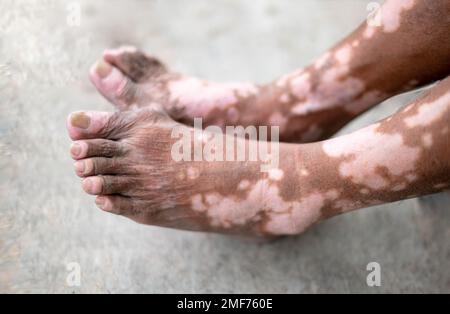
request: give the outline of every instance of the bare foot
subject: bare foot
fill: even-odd
[[[154,105],[144,109],[114,113],[96,112],[82,112],[71,114],[68,123],[68,131],[74,142],[71,151],[77,174],[83,178],[83,187],[86,192],[97,196],[97,205],[105,211],[123,215],[141,223],[182,229],[253,235],[290,235],[299,234],[318,221],[357,209],[442,191],[450,186],[449,158],[450,79],[447,79],[423,96],[393,116],[351,134],[322,142],[303,145],[281,144],[252,141],[223,134],[218,130],[195,130],[172,120],[162,108]],[[236,159],[235,147],[244,147],[245,159]],[[249,152],[256,149],[258,158],[251,158]],[[268,153],[270,159],[262,158],[261,150]]]
[[[103,59],[91,68],[90,75],[91,80],[100,92],[104,96],[121,110],[144,107],[151,103],[163,104],[164,108],[172,118],[191,125],[194,118],[201,117],[205,125],[214,125],[225,126],[238,122],[238,114],[235,108],[236,105],[246,103],[258,94],[258,86],[248,83],[236,83],[222,84],[204,81],[194,78],[188,77],[169,71],[164,64],[157,59],[142,52],[133,47],[122,47],[118,49],[105,51]]]
[[[152,109],[138,110],[114,113],[100,112],[80,112],[72,114],[68,121],[68,133],[74,141],[71,151],[77,175],[83,178],[82,187],[88,194],[97,195],[96,204],[105,211],[125,216],[140,223],[188,230],[207,231],[247,235],[272,236],[300,233],[319,219],[323,202],[314,191],[300,202],[299,196],[306,185],[300,186],[300,168],[296,166],[299,158],[308,159],[306,151],[299,155],[295,146],[286,144],[280,146],[279,154],[283,157],[278,166],[263,173],[261,166],[264,162],[258,160],[232,161],[174,161],[173,148],[179,139],[172,138],[173,130],[178,128],[177,133],[192,134],[192,148],[199,144],[204,147],[224,134],[203,132],[199,137],[193,129],[172,120],[163,111]],[[236,138],[248,150],[252,142],[241,138]]]
[[[173,119],[192,126],[194,118],[202,118],[204,126],[216,125],[224,129],[227,126],[280,126],[280,140],[288,142],[313,142],[330,136],[355,117],[356,113],[351,113],[343,107],[343,103],[351,105],[354,97],[342,89],[352,89],[332,82],[307,82],[313,75],[316,79],[322,73],[313,66],[303,70],[297,71],[273,83],[265,85],[257,85],[250,83],[218,83],[206,81],[171,72],[156,58],[149,56],[133,47],[123,47],[118,49],[105,51],[103,59],[91,68],[90,75],[91,81],[104,96],[121,110],[144,107],[150,103],[160,103]],[[313,95],[312,89],[314,83],[314,88],[319,95]],[[311,105],[304,105],[307,100]]]

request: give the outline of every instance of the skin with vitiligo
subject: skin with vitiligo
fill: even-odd
[[[104,59],[91,70],[91,79],[100,92],[123,111],[118,113],[82,112],[71,114],[68,123],[69,134],[75,142],[71,150],[77,174],[83,178],[83,187],[88,194],[97,195],[97,205],[105,211],[126,216],[140,223],[191,230],[269,236],[299,234],[315,223],[329,217],[361,208],[437,192],[450,188],[450,78],[444,80],[426,94],[389,118],[352,134],[322,142],[307,144],[279,144],[280,165],[267,172],[261,172],[261,161],[238,161],[208,162],[174,161],[170,153],[175,140],[170,136],[174,127],[181,127],[194,134],[194,130],[188,126],[195,117],[202,117],[207,125],[275,125],[281,128],[283,140],[293,142],[311,142],[330,135],[354,117],[388,97],[443,78],[450,73],[450,40],[445,32],[450,23],[445,14],[450,8],[449,1],[387,1],[383,8],[380,28],[364,25],[310,66],[267,85],[210,83],[169,72],[159,61],[131,48],[123,48],[105,53]],[[206,145],[210,136],[192,139]],[[248,146],[248,140],[238,139]]]
[[[91,78],[98,90],[122,110],[138,107],[144,107],[150,102],[162,103],[172,119],[191,125],[195,117],[202,117],[205,125],[218,125],[223,127],[231,125],[279,126],[281,130],[280,139],[286,142],[312,142],[328,138],[355,117],[390,97],[445,78],[450,71],[450,40],[448,35],[450,2],[443,0],[431,1],[415,0],[389,0],[380,11],[380,17],[373,18],[380,26],[364,23],[353,33],[308,66],[283,76],[271,83],[259,85],[248,83],[215,83],[171,72],[158,60],[130,47],[106,51],[99,66],[103,73],[109,73],[112,64],[117,71],[124,73],[129,81],[121,81],[121,93],[113,95],[118,86],[111,86],[111,81],[102,81],[96,73],[97,67],[93,68]]]

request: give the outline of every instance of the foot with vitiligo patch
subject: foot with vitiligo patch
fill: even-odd
[[[423,96],[391,117],[349,135],[311,144],[279,144],[279,164],[262,172],[262,161],[206,161],[192,161],[174,160],[172,152],[177,139],[173,137],[173,130],[178,129],[177,133],[195,134],[195,130],[174,121],[157,104],[139,110],[114,113],[100,112],[80,112],[72,114],[68,120],[68,132],[74,143],[70,153],[75,160],[75,171],[82,179],[82,187],[89,194],[97,196],[96,203],[104,211],[122,215],[144,224],[189,230],[264,236],[294,235],[302,233],[311,226],[327,218],[358,209],[443,191],[450,187],[450,78],[439,84]],[[211,140],[217,138],[217,134],[204,133],[201,137],[192,135],[192,146],[206,147]],[[236,138],[250,149],[252,142],[242,138]]]
[[[132,47],[125,47],[105,51],[103,57],[91,70],[91,80],[100,92],[121,110],[144,107],[153,102],[160,103],[173,119],[192,125],[195,118],[202,118],[205,126],[216,125],[222,127],[239,125],[246,126],[279,126],[281,141],[304,143],[328,138],[354,118],[383,101],[393,96],[445,78],[450,71],[450,38],[447,33],[450,23],[445,14],[450,8],[449,2],[445,0],[430,1],[416,0],[401,1],[387,0],[376,17],[380,25],[365,23],[334,47],[323,54],[308,66],[284,76],[268,84],[238,83],[215,83],[172,72],[159,60]],[[419,15],[421,23],[416,22]]]

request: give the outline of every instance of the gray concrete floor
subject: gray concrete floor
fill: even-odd
[[[449,195],[445,194],[363,210],[332,219],[313,228],[304,235],[271,243],[259,243],[216,235],[190,233],[137,225],[125,219],[105,214],[96,209],[91,198],[82,192],[67,151],[70,143],[65,131],[65,118],[72,111],[83,109],[109,110],[110,106],[91,87],[86,77],[87,70],[105,48],[127,43],[138,46],[161,57],[176,70],[214,80],[248,80],[264,82],[307,63],[354,28],[366,17],[366,0],[284,0],[280,1],[206,0],[126,0],[70,1],[82,6],[81,24],[77,28],[67,23],[67,1],[43,0],[2,0],[0,4],[0,239],[0,292],[60,292],[65,293],[170,292],[174,293],[229,292],[243,293],[266,292],[339,292],[450,292],[450,227]],[[373,110],[344,130],[348,132],[388,115],[416,95],[412,94],[394,99]],[[370,289],[366,284],[366,264],[377,261],[381,266],[382,287]],[[76,262],[81,266],[81,286],[75,287],[67,285],[67,263]]]

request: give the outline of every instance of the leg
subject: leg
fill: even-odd
[[[349,135],[334,139],[321,143],[316,156],[318,164],[326,165],[322,171],[327,172],[327,177],[315,179],[318,185],[325,189],[340,185],[340,198],[339,202],[323,211],[325,217],[371,205],[402,200],[439,192],[450,188],[450,76],[423,96],[391,117],[378,123]]]
[[[150,102],[161,103],[174,119],[191,125],[194,117],[202,117],[205,125],[218,125],[222,127],[229,125],[275,125],[281,128],[281,141],[310,142],[329,137],[356,116],[391,96],[431,83],[446,76],[450,70],[450,39],[447,33],[450,23],[446,13],[450,10],[450,3],[445,0],[428,1],[424,0],[387,0],[380,13],[380,27],[372,27],[364,23],[352,34],[309,66],[286,76],[270,84],[259,86],[248,83],[223,84],[204,81],[170,72],[160,61],[132,48],[105,51],[104,60],[91,70],[91,79],[100,92],[123,110],[132,106],[141,107]]]
[[[194,130],[171,120],[163,111],[143,110],[115,113],[78,113],[71,116],[68,126],[70,136],[77,141],[72,148],[72,155],[77,161],[75,165],[77,174],[84,178],[83,185],[86,192],[98,196],[97,203],[102,210],[124,215],[140,223],[193,230],[262,235],[298,234],[319,220],[355,209],[441,191],[450,187],[450,78],[437,86],[428,94],[388,119],[352,134],[323,142],[303,145],[279,144],[279,164],[267,172],[261,172],[262,160],[223,161],[219,158],[214,161],[175,161],[173,153],[174,145],[173,130],[178,128],[177,133],[188,134],[192,147],[201,147],[203,154],[213,142],[213,149],[221,151],[218,142],[227,143],[225,134],[204,132],[198,137]],[[247,153],[254,142],[238,138]],[[274,155],[273,143],[266,143]]]

